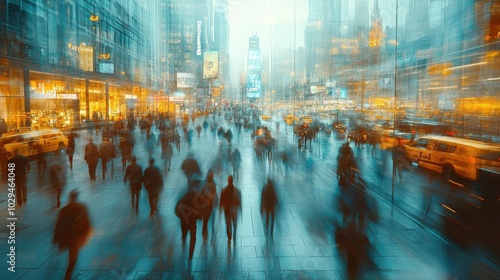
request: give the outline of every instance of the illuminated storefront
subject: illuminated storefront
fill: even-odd
[[[25,103],[23,91],[23,71],[19,69],[9,69],[4,75],[0,75],[0,109],[0,118],[3,118],[6,122],[9,130],[13,129],[13,128],[25,125],[26,114],[24,113],[25,109]]]

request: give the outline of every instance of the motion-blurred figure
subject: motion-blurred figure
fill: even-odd
[[[59,208],[61,203],[60,200],[61,194],[66,181],[65,168],[64,164],[60,161],[59,157],[56,157],[52,163],[50,168],[50,172],[49,181],[56,194],[56,208]]]
[[[75,141],[76,133],[72,132],[68,135],[68,138],[67,153],[70,166],[70,169],[72,169],[73,165],[73,154],[74,156],[76,146]]]
[[[240,190],[233,185],[233,176],[229,175],[227,178],[228,185],[222,190],[220,198],[220,205],[219,212],[224,211],[228,241],[230,241],[236,233],[238,213],[241,211],[241,194]]]
[[[335,239],[342,256],[346,259],[347,271],[347,279],[352,280],[359,279],[358,276],[363,266],[368,259],[368,251],[370,246],[370,241],[362,229],[357,225],[355,221],[350,221],[343,227],[337,227],[335,234]]]
[[[109,141],[109,138],[104,137],[103,140],[102,144],[101,144],[99,153],[100,155],[102,167],[102,175],[104,180],[107,172],[107,162],[111,160],[112,161],[116,156],[116,151],[115,147],[113,143]],[[113,173],[114,171],[115,170],[110,171]]]
[[[163,141],[162,144],[162,157],[164,164],[164,172],[170,171],[171,164],[172,160],[173,151],[172,147],[168,141]]]
[[[141,186],[143,178],[142,168],[141,165],[137,164],[137,160],[135,156],[131,156],[131,163],[126,169],[124,180],[125,185],[129,180],[130,184],[131,196],[131,201],[132,209],[138,214],[138,209],[140,194]]]
[[[146,190],[148,191],[150,208],[150,216],[154,215],[158,208],[158,204],[159,196],[163,188],[163,180],[160,169],[154,165],[155,161],[152,157],[149,161],[150,166],[145,169],[143,177],[143,182]]]
[[[233,152],[232,153],[232,158],[233,176],[237,179],[239,179],[239,169],[241,162],[241,156],[240,152],[238,148],[235,148]]]
[[[13,168],[14,168],[15,179],[16,185],[16,195],[17,203],[20,207],[22,204],[27,202],[27,175],[30,170],[30,165],[28,160],[25,156],[20,154],[18,149],[15,149],[14,154],[16,155],[9,160],[8,164],[14,164]]]
[[[183,162],[181,166],[181,168],[186,176],[189,184],[196,176],[200,176],[201,175],[201,171],[200,167],[193,154],[189,153],[186,158]]]
[[[265,215],[265,227],[266,235],[270,234],[271,238],[273,236],[276,210],[279,205],[278,197],[275,189],[273,181],[269,178],[268,178],[267,182],[262,191],[261,200],[261,215]]]
[[[96,180],[96,169],[98,162],[99,156],[99,152],[97,147],[93,142],[93,141],[92,137],[89,138],[89,142],[85,147],[85,153],[84,160],[87,162],[89,171],[90,178],[91,182]]]
[[[77,201],[78,194],[74,189],[70,194],[70,203],[61,209],[56,225],[53,239],[53,243],[58,245],[60,252],[69,248],[69,262],[65,276],[65,279],[70,279],[78,258],[79,249],[87,243],[92,234],[92,227],[86,206],[78,202]]]
[[[208,205],[208,201],[203,198],[200,193],[200,184],[201,182],[197,180],[193,180],[188,183],[188,188],[186,193],[181,197],[177,203],[175,208],[175,212],[176,216],[180,218],[181,224],[182,239],[182,243],[185,244],[188,232],[190,233],[189,261],[192,259],[196,242],[196,223],[198,219],[202,219],[203,208]]]
[[[203,216],[203,226],[202,233],[205,239],[208,233],[208,222],[212,215],[213,211],[213,207],[216,207],[218,202],[216,184],[214,181],[214,173],[210,170],[207,177],[205,184],[202,190],[202,194],[206,197],[207,203],[202,214]],[[214,220],[212,217],[212,230],[214,225]]]

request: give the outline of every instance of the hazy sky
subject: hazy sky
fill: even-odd
[[[231,66],[233,84],[238,83],[239,75],[243,70],[244,60],[248,50],[248,44],[249,38],[256,33],[260,39],[260,47],[263,52],[268,52],[273,48],[288,46],[291,50],[294,45],[294,37],[296,42],[295,45],[296,48],[304,45],[304,30],[307,18],[307,0],[295,0],[295,10],[294,7],[294,0],[228,0],[228,17],[230,29],[230,44]],[[294,36],[294,27],[296,25],[296,31]]]
[[[230,29],[230,44],[229,48],[231,59],[231,67],[233,84],[237,84],[239,79],[239,74],[243,71],[245,55],[247,54],[249,37],[256,34],[260,37],[260,46],[262,53],[269,53],[271,49],[296,48],[304,46],[304,32],[308,15],[308,0],[228,0],[228,18]],[[397,0],[379,0],[379,7],[381,15],[384,21],[384,26],[395,26],[396,4]],[[353,18],[355,11],[356,0],[343,0],[343,20],[345,21],[347,17]],[[404,17],[407,12],[407,0],[399,1],[399,25],[404,24]],[[371,16],[374,6],[375,0],[369,0],[369,12]]]

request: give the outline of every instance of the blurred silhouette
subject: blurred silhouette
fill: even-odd
[[[56,194],[56,208],[59,208],[61,203],[60,200],[61,194],[66,182],[65,167],[60,158],[56,157],[53,161],[51,165],[50,170],[49,181]]]
[[[158,204],[159,196],[163,188],[163,180],[160,169],[154,165],[155,161],[152,157],[149,161],[149,166],[144,170],[143,181],[146,190],[148,191],[150,208],[150,216],[153,216],[156,212],[158,208]]]
[[[239,169],[241,162],[241,156],[240,152],[238,148],[235,148],[231,156],[232,159],[233,175],[236,179],[239,179]]]
[[[202,194],[206,197],[207,203],[206,207],[202,210],[203,226],[202,233],[204,238],[206,238],[208,233],[208,222],[212,215],[213,211],[213,207],[216,207],[218,202],[217,192],[216,185],[214,181],[214,175],[211,169],[208,173],[205,183],[202,190]],[[212,230],[214,226],[214,220],[212,217]]]
[[[134,140],[132,135],[127,131],[124,131],[121,136],[120,141],[119,147],[121,151],[122,159],[122,170],[125,170],[127,161],[128,161],[133,149],[134,144]]]
[[[241,211],[241,194],[240,190],[233,185],[233,176],[229,175],[227,178],[227,186],[221,191],[219,212],[224,211],[228,241],[230,241],[236,233],[238,213]]]
[[[201,175],[201,171],[200,167],[198,163],[194,158],[194,157],[193,153],[189,153],[186,158],[183,162],[181,166],[181,168],[186,176],[188,181],[188,185],[193,179],[194,181],[195,176],[199,176]]]
[[[392,149],[392,154],[394,175],[398,175],[400,181],[402,181],[403,172],[408,170],[407,163],[407,161],[405,157],[406,153],[405,148],[400,139],[397,139],[398,143]]]
[[[164,163],[164,172],[170,171],[171,163],[172,161],[173,151],[172,147],[168,141],[162,141],[161,145],[162,149],[162,156]]]
[[[75,142],[75,138],[77,135],[76,133],[72,132],[68,135],[68,142],[66,151],[67,153],[70,166],[70,169],[72,169],[73,165],[73,156],[75,152],[76,145]]]
[[[338,248],[342,256],[346,259],[347,273],[347,279],[352,280],[359,279],[359,273],[368,260],[368,251],[370,246],[370,242],[366,234],[354,220],[351,220],[344,226],[336,228],[335,235],[335,240],[338,246]]]
[[[85,153],[84,160],[87,162],[89,171],[90,178],[91,182],[96,180],[96,169],[98,162],[99,156],[99,152],[97,147],[93,142],[93,141],[92,137],[89,138],[89,142],[85,147]]]
[[[349,142],[345,142],[339,149],[339,153],[337,157],[337,176],[339,180],[339,186],[345,186],[348,181],[353,179],[354,173],[357,167],[353,152],[349,145]]]
[[[70,203],[61,209],[57,221],[53,239],[53,243],[58,245],[60,252],[69,248],[69,261],[65,277],[65,279],[70,279],[78,258],[79,249],[86,244],[92,235],[92,227],[86,206],[78,202],[77,201],[78,193],[74,190],[69,194]]]
[[[14,164],[14,169],[16,188],[16,196],[17,203],[20,207],[22,204],[27,202],[27,175],[30,170],[30,165],[28,160],[25,156],[20,154],[18,149],[15,149],[14,154],[16,155],[9,160],[8,164]]]
[[[260,212],[261,210],[261,215],[265,215],[265,227],[266,235],[270,234],[271,238],[273,236],[276,211],[279,205],[278,197],[274,185],[273,181],[269,178],[268,178],[267,182],[262,191],[261,200],[261,205]]]
[[[137,160],[135,156],[131,156],[131,163],[126,169],[124,180],[124,184],[126,184],[127,180],[130,182],[131,197],[131,201],[132,209],[134,209],[136,213],[138,213],[138,209],[140,194],[141,186],[143,178],[142,169],[141,165],[137,164]]]
[[[208,205],[208,201],[204,197],[200,195],[200,186],[202,182],[198,180],[192,180],[188,183],[187,192],[181,196],[175,207],[175,212],[176,216],[180,218],[181,224],[182,239],[182,243],[185,244],[188,232],[190,233],[189,261],[193,256],[196,240],[196,223],[198,219],[202,219],[202,212],[204,208]]]
[[[101,146],[100,145],[99,155],[101,159],[102,169],[102,175],[104,180],[107,172],[107,162],[114,159],[116,156],[116,150],[114,144],[110,142],[108,138],[104,137]],[[114,170],[110,171],[114,173]]]

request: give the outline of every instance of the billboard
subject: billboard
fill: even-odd
[[[259,73],[249,73],[247,76],[247,87],[246,85],[247,91],[247,98],[260,98],[262,94],[262,87],[261,78]]]
[[[250,73],[258,73],[261,71],[261,67],[260,50],[248,50],[247,69],[249,74]]]
[[[203,79],[217,79],[218,77],[218,70],[219,66],[218,59],[218,51],[205,51],[204,53],[204,57],[203,62],[204,60],[203,67]]]
[[[177,88],[194,88],[196,84],[196,82],[195,75],[190,73],[177,73]]]

